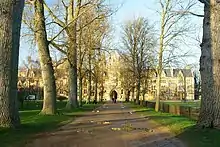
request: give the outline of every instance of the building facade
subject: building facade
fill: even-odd
[[[101,83],[98,83],[97,94],[99,100],[104,99],[102,100],[109,101],[115,95],[119,101],[123,101],[127,98],[131,99],[132,92],[131,94],[132,89],[123,89],[121,76],[120,73],[120,69],[124,66],[122,60],[120,56],[117,52],[111,52],[106,59],[101,68],[102,70],[102,74],[103,78]],[[161,88],[161,99],[168,100],[173,100],[194,99],[194,78],[193,73],[191,69],[174,69],[165,69],[162,71]],[[31,87],[29,86],[43,87],[43,84],[40,71],[35,69],[35,70],[20,69],[18,77],[18,87]],[[58,66],[56,66],[55,73],[57,88],[57,95],[68,96],[68,62],[64,62]],[[156,86],[157,80],[157,73],[152,68],[147,71],[149,75],[147,79],[147,87],[141,87],[140,100],[151,100],[155,99],[157,90]],[[83,83],[83,99],[86,101],[88,97],[88,80],[84,78]],[[95,83],[93,80],[92,83],[91,100],[94,100],[95,87]],[[144,89],[146,94],[143,96]],[[134,91],[134,96],[136,95],[136,91]]]

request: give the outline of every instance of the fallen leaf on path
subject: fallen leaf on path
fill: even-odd
[[[153,132],[155,131],[151,129],[147,132]]]
[[[103,122],[104,125],[106,125],[110,124],[110,122]]]
[[[120,128],[112,128],[113,131],[120,131],[122,129]]]

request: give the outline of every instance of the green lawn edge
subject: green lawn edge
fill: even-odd
[[[168,128],[171,132],[175,134],[175,136],[184,142],[187,146],[188,147],[220,147],[220,130],[216,129],[202,129],[197,127],[196,125],[196,121],[190,119],[186,117],[169,114],[170,113],[155,112],[154,109],[147,108],[143,106],[132,104],[134,103],[126,103],[126,105],[130,107],[134,111],[139,114],[149,117],[154,123],[159,124]]]
[[[59,109],[57,115],[39,115],[40,110],[35,109],[33,110],[24,110],[20,111],[21,125],[19,128],[15,129],[8,129],[0,128],[0,147],[18,147],[22,146],[28,142],[33,139],[33,137],[37,134],[45,133],[56,129],[72,121],[78,116],[86,112],[91,111],[96,108],[101,106],[103,104],[86,104],[81,108],[74,109],[68,111],[64,109]]]

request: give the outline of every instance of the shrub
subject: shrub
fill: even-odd
[[[67,97],[63,96],[59,96],[58,95],[57,100],[62,101],[67,100]]]

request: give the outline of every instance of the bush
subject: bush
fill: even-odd
[[[62,101],[67,100],[67,97],[63,96],[59,96],[58,95],[57,100]]]

